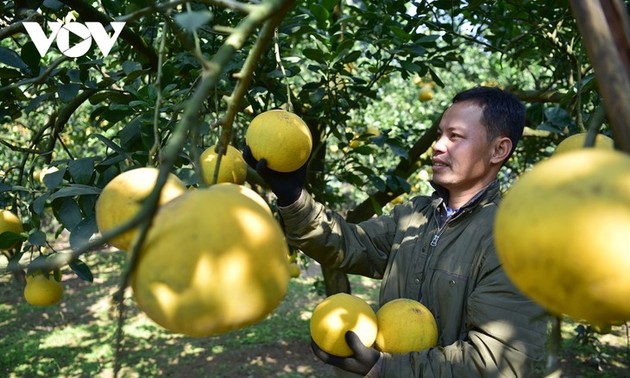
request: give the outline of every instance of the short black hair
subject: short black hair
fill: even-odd
[[[489,140],[502,136],[508,136],[512,142],[512,149],[506,160],[512,155],[523,133],[525,122],[525,117],[526,109],[523,103],[513,94],[496,87],[479,86],[474,88],[463,91],[455,95],[452,101],[454,103],[469,101],[474,103],[482,108],[482,123],[486,128]]]

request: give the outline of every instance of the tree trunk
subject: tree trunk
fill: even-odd
[[[592,64],[598,84],[607,112],[608,119],[612,127],[615,142],[623,151],[630,152],[630,26],[628,12],[622,0],[570,0],[570,4],[577,22],[578,28],[583,38],[587,53]]]

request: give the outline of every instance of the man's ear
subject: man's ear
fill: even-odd
[[[512,148],[512,141],[507,137],[498,137],[493,144],[493,149],[491,158],[491,162],[495,164],[500,164],[504,163],[509,156],[510,152]]]

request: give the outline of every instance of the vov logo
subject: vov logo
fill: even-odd
[[[62,54],[68,57],[73,58],[81,57],[89,51],[91,47],[93,39],[104,56],[107,57],[117,39],[126,23],[127,22],[110,22],[113,33],[110,37],[102,24],[98,22],[85,22],[85,24],[73,21],[69,22],[54,21],[49,24],[52,33],[47,37],[41,26],[36,22],[22,22],[27,32],[39,53],[43,57],[48,51],[54,40]],[[70,47],[70,32],[82,40]]]

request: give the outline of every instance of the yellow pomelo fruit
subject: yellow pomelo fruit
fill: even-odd
[[[0,235],[5,232],[12,232],[18,234],[23,232],[23,226],[21,221],[17,215],[10,211],[5,209],[0,209]],[[16,243],[15,243],[6,249],[10,249],[14,247]]]
[[[326,298],[315,307],[310,322],[310,333],[313,340],[322,350],[333,355],[344,357],[352,355],[352,351],[345,341],[345,332],[354,331],[365,346],[371,347],[376,339],[377,331],[377,321],[375,312],[367,302],[356,296],[345,293],[337,293]]]
[[[291,172],[295,171],[305,164],[310,155],[312,147],[312,136],[306,123],[299,117],[293,113],[278,109],[262,112],[252,120],[246,132],[246,142],[256,160],[266,159],[268,167],[273,170],[281,172]]]
[[[383,352],[392,353],[408,353],[414,351],[418,351],[432,347],[436,345],[438,340],[438,330],[436,321],[429,309],[417,301],[405,298],[399,298],[386,303],[376,312],[378,331],[375,341],[376,347]]]
[[[264,201],[253,199],[258,195],[250,189],[236,184],[223,183],[188,192],[160,208],[141,248],[139,260],[132,277],[133,292],[139,308],[151,319],[169,331],[195,337],[202,337],[219,334],[255,323],[263,319],[278,306],[286,294],[289,278],[288,249],[282,229]]]
[[[617,151],[588,148],[564,153],[540,162],[518,179],[507,192],[498,210],[495,220],[495,239],[498,255],[509,278],[527,295],[554,314],[565,314],[577,320],[584,320],[596,324],[609,324],[630,319],[630,232],[630,156]]]
[[[371,126],[368,126],[367,129],[367,133],[373,136],[373,137],[377,137],[381,135],[381,133],[379,129],[375,127]]]
[[[41,274],[34,276],[27,276],[27,281],[24,290],[24,296],[28,304],[39,306],[46,306],[53,305],[61,301],[64,292],[63,285],[59,282],[53,279],[49,279],[46,275]]]
[[[289,265],[289,269],[290,277],[292,278],[296,278],[300,276],[301,270],[298,264],[294,262],[290,262]]]
[[[419,92],[418,96],[420,100],[420,101],[424,102],[432,100],[434,96],[434,92],[433,91],[429,85],[424,85],[426,86],[422,86]]]
[[[139,211],[142,205],[142,201],[151,193],[155,186],[159,171],[156,167],[142,167],[123,172],[112,179],[103,189],[95,205],[95,212],[98,229],[102,234],[132,219]],[[186,192],[185,184],[174,174],[170,174],[162,190],[159,205],[164,204]],[[129,250],[136,234],[138,229],[134,228],[108,241],[112,245],[123,250]]]
[[[584,144],[587,134],[588,133],[578,133],[570,136],[562,140],[557,146],[553,153],[555,155],[578,149],[584,148]],[[603,134],[597,134],[595,140],[593,148],[613,150],[614,148],[614,143],[613,139]]]
[[[404,202],[404,195],[399,195],[391,200],[390,203],[395,205],[400,204]]]
[[[217,179],[217,183],[229,183],[244,184],[247,174],[247,164],[243,158],[241,152],[232,145],[228,145],[226,154],[222,156],[218,175]],[[201,168],[204,181],[208,184],[212,183],[216,167],[217,158],[216,145],[213,145],[202,152],[200,156]]]
[[[360,140],[356,139],[352,139],[349,143],[349,147],[353,149],[355,149],[361,146],[362,144]]]

